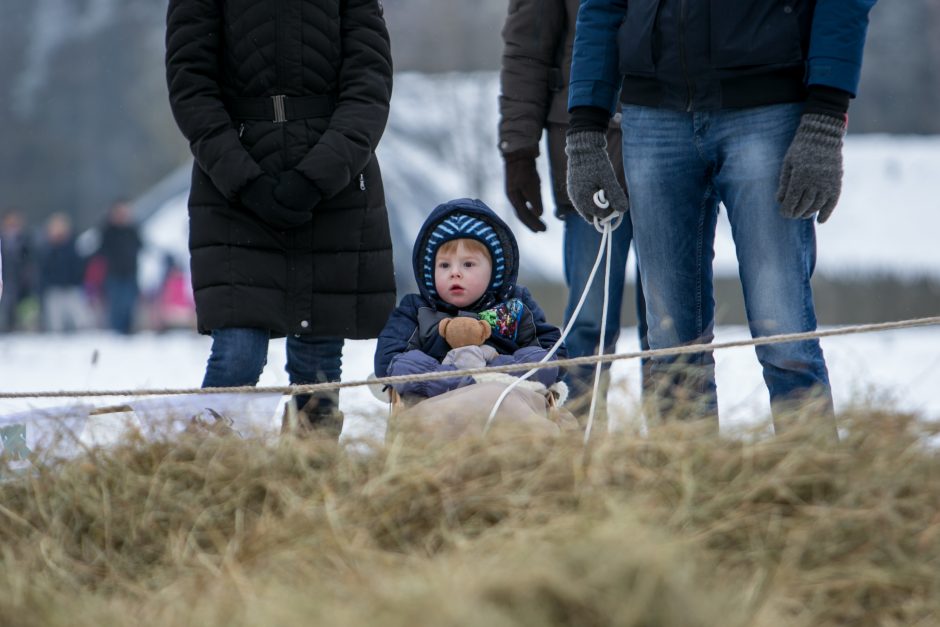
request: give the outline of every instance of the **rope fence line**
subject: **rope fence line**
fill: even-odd
[[[671,356],[734,348],[775,344],[855,334],[940,325],[940,316],[935,316],[891,322],[856,325],[816,331],[768,336],[725,342],[692,344],[668,348],[622,353],[605,354],[555,360],[543,363],[535,362],[413,375],[404,375],[345,382],[328,382],[315,384],[259,387],[251,386],[212,388],[147,389],[125,390],[99,390],[20,392],[0,392],[0,399],[168,396],[203,394],[308,394],[345,388],[436,380],[490,373],[504,373],[551,367],[564,367],[612,362],[623,360]]]

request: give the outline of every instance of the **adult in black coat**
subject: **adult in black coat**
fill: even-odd
[[[195,156],[189,205],[191,265],[199,331],[214,335],[204,387],[255,384],[265,363],[269,338],[287,335],[288,370],[292,384],[339,380],[343,339],[376,337],[394,305],[394,275],[382,180],[374,151],[386,125],[393,77],[388,37],[379,0],[170,0],[167,19],[167,75],[172,111]],[[310,425],[338,429],[337,394],[297,399]]]

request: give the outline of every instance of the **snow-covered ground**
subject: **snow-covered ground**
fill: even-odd
[[[102,333],[78,336],[0,335],[0,391],[97,390],[199,387],[210,345],[210,339],[186,333],[159,335],[143,334],[128,338]],[[828,338],[823,340],[831,375],[837,411],[843,411],[857,404],[877,403],[890,407],[918,412],[925,418],[940,420],[940,327]],[[741,348],[716,352],[720,410],[723,429],[765,424],[770,420],[767,395],[753,348]],[[341,404],[347,415],[346,436],[382,436],[387,408],[362,387],[342,390]],[[637,361],[624,361],[614,364],[611,403],[615,420],[634,416],[640,393]],[[232,408],[237,416],[274,434],[277,430],[283,399],[266,395],[248,404],[243,398],[218,402]],[[374,341],[349,341],[345,350],[344,381],[362,380],[371,372]],[[272,341],[267,365],[261,378],[260,385],[286,385],[284,341]],[[65,399],[0,399],[0,427],[8,414],[66,405]],[[119,424],[95,418],[79,426],[85,441],[108,440]],[[159,407],[178,407],[182,400],[149,399],[137,413],[146,421],[161,414]],[[637,351],[635,328],[624,328],[617,352]],[[743,327],[719,328],[716,341],[729,341],[748,337]],[[81,399],[81,404],[99,407],[125,403],[126,398]],[[204,399],[184,401],[184,407],[200,407],[212,404]]]

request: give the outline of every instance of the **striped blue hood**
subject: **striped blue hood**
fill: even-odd
[[[518,274],[519,257],[518,246],[514,236],[506,223],[481,201],[476,199],[462,198],[449,201],[440,205],[433,210],[419,231],[413,249],[413,265],[417,286],[423,298],[445,310],[452,307],[439,298],[434,287],[434,261],[438,248],[447,241],[462,238],[476,239],[488,247],[493,264],[493,272],[487,292],[471,309],[483,309],[508,298],[513,294]]]

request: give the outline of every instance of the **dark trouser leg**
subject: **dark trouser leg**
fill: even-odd
[[[267,330],[251,328],[228,328],[212,331],[213,342],[202,387],[233,387],[257,384],[267,360],[267,354],[270,335]]]
[[[136,282],[132,279],[113,278],[106,281],[106,289],[108,301],[110,328],[119,333],[127,335],[132,333],[134,329],[134,314],[138,293]]]
[[[288,336],[287,341],[287,370],[292,384],[301,385],[328,382],[337,382],[341,379],[342,356],[344,342],[343,338],[329,338],[309,336]],[[294,397],[301,428],[319,430],[332,437],[338,438],[342,429],[343,415],[339,410],[339,390],[330,390],[311,394],[300,394]]]
[[[204,388],[253,386],[257,384],[266,362],[270,334],[266,329],[246,328],[227,328],[214,330],[212,334],[213,341],[202,386]],[[239,427],[225,417],[210,411],[215,420],[207,419],[209,423],[202,425],[217,433],[226,433]],[[192,422],[201,423],[201,419],[195,417]]]

